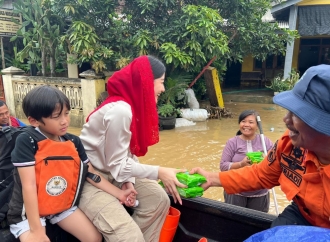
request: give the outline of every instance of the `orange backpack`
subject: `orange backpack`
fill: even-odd
[[[33,128],[26,130],[37,143],[38,147],[35,156],[35,167],[39,212],[40,216],[44,216],[56,214],[64,211],[78,204],[80,196],[86,177],[88,165],[82,162],[77,151],[74,143],[65,135],[63,137],[67,140],[63,142],[58,142],[48,139],[36,130]]]

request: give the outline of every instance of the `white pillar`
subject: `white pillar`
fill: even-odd
[[[288,41],[287,46],[285,59],[284,72],[284,78],[288,78],[292,68],[292,63],[294,47],[294,39],[290,41]],[[290,7],[289,24],[289,29],[292,30],[296,30],[297,19],[298,11],[298,6],[293,5],[293,6]]]
[[[67,54],[67,60],[68,74],[68,78],[78,78],[78,65],[76,64],[70,64],[69,62],[72,58],[72,60],[76,59],[76,55],[71,54]]]
[[[21,69],[11,66],[1,71],[1,72],[6,75],[1,76],[3,77],[3,82],[5,97],[7,106],[8,106],[10,113],[12,116],[16,116],[15,103],[13,85],[12,81],[12,77],[15,73],[17,75],[22,74],[25,72]]]
[[[97,101],[101,93],[105,91],[105,81],[106,80],[102,79],[102,76],[98,76],[94,71],[90,70],[83,72],[78,76],[84,77],[86,78],[82,79],[81,80],[82,97],[83,103],[83,110],[84,120],[87,120],[86,119],[91,112],[95,109],[97,105]]]

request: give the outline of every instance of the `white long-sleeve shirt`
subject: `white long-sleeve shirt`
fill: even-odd
[[[135,178],[146,178],[155,180],[158,179],[158,166],[155,166],[140,164],[136,156],[131,154],[130,149],[130,145],[131,133],[130,128],[132,117],[132,113],[130,105],[123,101],[117,101],[105,105],[92,114],[87,123],[83,127],[80,137],[86,151],[88,157],[93,166],[104,172],[110,172],[114,179],[119,182],[124,182],[129,181],[135,183]]]

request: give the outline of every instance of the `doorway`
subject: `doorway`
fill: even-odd
[[[298,64],[298,69],[301,76],[309,67],[321,64],[330,64],[330,38],[311,38],[309,39],[301,39],[300,46]]]
[[[232,62],[227,64],[227,69],[226,73],[224,77],[225,78],[224,83],[224,87],[228,88],[235,87],[239,87],[240,85],[240,78],[241,74],[242,64],[238,62]]]

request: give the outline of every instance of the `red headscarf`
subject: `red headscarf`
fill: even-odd
[[[119,71],[115,72],[109,79],[107,83],[107,89],[109,96],[106,100],[89,115],[86,121],[88,122],[89,119],[94,112],[103,106],[109,103],[121,100],[126,102],[131,106],[132,112],[132,122],[130,128],[132,135],[130,143],[130,149],[131,153],[137,156],[142,156],[146,154],[149,146],[156,144],[159,140],[158,116],[157,112],[154,91],[154,78],[149,60],[147,56],[140,56],[132,61],[130,64]]]

